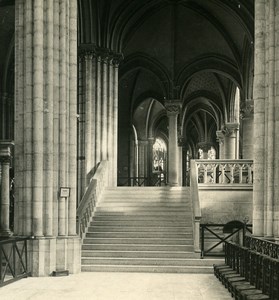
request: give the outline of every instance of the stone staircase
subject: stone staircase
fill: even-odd
[[[82,245],[82,271],[126,272],[199,273],[212,273],[212,265],[221,262],[215,259],[203,260],[199,259],[199,254],[194,252],[193,239],[192,207],[189,188],[150,187],[142,188],[117,187],[105,190],[102,199],[98,204]]]

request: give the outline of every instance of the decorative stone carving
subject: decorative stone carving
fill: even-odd
[[[176,115],[180,113],[181,107],[181,101],[179,100],[167,100],[169,101],[165,101],[165,107],[167,111],[167,114],[170,115]]]
[[[239,130],[239,123],[226,123],[222,128],[222,130],[221,130],[224,136],[227,137],[232,136],[230,135],[235,134],[236,131]]]
[[[254,114],[254,101],[251,99],[247,99],[241,108],[240,113],[240,119],[242,119],[251,118]]]
[[[118,67],[120,63],[123,59],[124,57],[122,53],[117,53],[107,48],[98,47],[94,44],[81,44],[79,47],[78,52],[79,58],[83,58],[87,56],[89,56],[92,58],[98,58],[98,61],[100,61],[104,63],[108,63],[113,65],[114,67]]]

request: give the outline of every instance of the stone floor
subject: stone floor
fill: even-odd
[[[84,299],[89,300],[125,300],[183,300],[227,300],[232,299],[230,295],[218,280],[212,274],[165,274],[143,273],[83,273],[64,277],[30,278],[21,280],[12,284],[0,288],[0,300],[7,300],[17,299],[24,300],[29,299],[34,300],[41,299],[51,300],[56,299],[61,300],[65,299],[70,300],[80,300]]]

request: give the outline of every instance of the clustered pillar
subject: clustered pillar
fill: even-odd
[[[118,67],[121,57],[121,55],[112,52],[108,50],[90,45],[83,46],[81,44],[79,58],[79,105],[78,111],[79,121],[79,134],[80,138],[79,145],[79,180],[81,188],[78,195],[82,196],[87,185],[90,179],[94,173],[98,164],[103,160],[108,160],[110,165],[109,180],[109,186],[117,186],[117,148],[118,100]]]
[[[76,234],[76,181],[77,109],[77,1],[55,0],[16,0],[15,5],[15,75],[15,112],[15,180],[16,184],[15,197],[15,225],[14,234],[21,236],[34,236],[29,248],[32,271],[35,276],[49,275],[52,271],[68,269],[71,273],[80,271],[80,241]],[[69,195],[60,194],[61,187],[71,190]]]
[[[254,179],[253,202],[253,234],[257,236],[264,236],[277,239],[279,238],[279,191],[278,187],[279,177],[279,160],[278,156],[279,148],[279,123],[278,119],[279,111],[279,98],[278,81],[279,45],[276,38],[279,28],[279,14],[277,1],[273,0],[269,1],[259,0],[255,0],[255,54],[254,89],[253,93],[254,99]]]

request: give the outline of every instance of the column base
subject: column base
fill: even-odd
[[[70,274],[79,273],[81,269],[81,239],[77,236],[70,237],[37,237],[34,239],[28,241],[28,258],[32,276],[36,277],[49,276],[56,272],[61,272],[68,271]]]
[[[13,232],[8,229],[9,230],[0,230],[0,238],[3,237],[11,237],[13,234]]]

